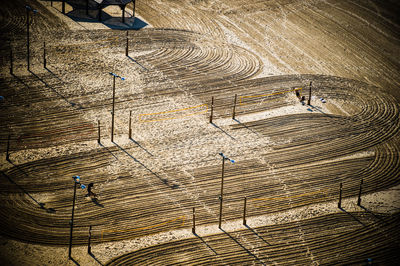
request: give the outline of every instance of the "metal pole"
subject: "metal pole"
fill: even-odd
[[[129,120],[129,139],[133,138],[132,137],[132,133],[131,122],[131,117],[132,111],[130,111]]]
[[[243,219],[243,225],[244,225],[248,224],[246,222],[246,211],[247,197],[245,197],[244,200],[244,204]]]
[[[92,225],[90,225],[89,228],[88,243],[88,253],[91,254],[91,235]]]
[[[47,64],[46,59],[46,45],[44,41],[43,46],[43,56],[44,68],[47,68],[47,65],[46,62]]]
[[[86,0],[86,15],[89,15],[89,11],[88,13],[89,7],[89,0]]]
[[[112,120],[111,137],[111,142],[113,142],[114,132],[114,119],[115,103],[115,81],[116,77],[114,75],[113,78],[113,92],[112,109]]]
[[[361,179],[361,181],[359,191],[357,205],[360,206],[361,204],[361,195],[362,191],[363,179]]]
[[[100,131],[100,120],[98,120],[98,142],[100,145],[101,141],[100,136],[101,138]]]
[[[128,54],[128,30],[126,33],[126,56],[130,56]]]
[[[212,95],[211,107],[210,122],[211,123],[212,123],[213,115],[213,110],[214,102],[214,98]]]
[[[308,105],[312,104],[311,103],[311,94],[312,86],[312,82],[311,80],[309,87],[309,92]]]
[[[30,48],[29,27],[29,19],[30,21],[29,15],[29,11],[31,10],[27,9],[26,8],[27,14],[27,68],[29,72],[30,68]]]
[[[195,207],[193,207],[193,222],[192,233],[195,234],[196,234],[195,229]]]
[[[339,196],[338,208],[341,208],[342,192],[342,183],[340,183],[340,187]]]
[[[237,98],[237,94],[235,94],[234,102],[233,111],[232,119],[235,119],[235,114],[236,104]]]
[[[71,255],[72,243],[73,228],[74,212],[75,203],[76,193],[76,184],[77,184],[75,180],[74,181],[74,192],[73,201],[72,214],[70,222],[70,234],[69,251],[69,259],[72,259]]]
[[[12,49],[10,46],[10,74],[13,75],[13,58]]]
[[[62,14],[65,14],[65,0],[62,0]]]
[[[6,152],[6,160],[9,161],[10,161],[9,157],[9,153],[10,141],[10,135],[8,135],[7,147]]]
[[[221,181],[221,185],[220,198],[219,196],[220,202],[219,219],[219,228],[221,228],[222,220],[222,213],[223,197],[223,190],[224,174],[224,165],[225,159],[223,156],[222,161],[222,170]]]

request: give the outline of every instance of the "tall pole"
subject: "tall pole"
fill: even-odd
[[[237,98],[237,94],[235,94],[234,103],[233,108],[233,112],[232,119],[235,119],[235,114],[236,106]]]
[[[90,225],[89,228],[88,243],[88,253],[91,254],[91,235],[92,225]]]
[[[30,68],[30,46],[29,29],[29,19],[30,21],[29,15],[29,11],[31,11],[27,8],[26,7],[27,17],[27,68],[29,72]]]
[[[13,75],[13,56],[12,49],[10,46],[10,74]]]
[[[210,122],[211,123],[212,123],[213,115],[213,110],[214,102],[214,98],[212,95],[211,107]]]
[[[44,41],[43,44],[43,59],[44,67],[46,70],[47,67],[47,65],[46,62],[47,64],[46,59],[46,45]]]
[[[357,205],[360,206],[361,204],[361,195],[362,191],[363,179],[361,179],[361,181],[359,191]]]
[[[10,141],[10,135],[8,135],[7,147],[6,152],[6,160],[9,161],[10,161],[9,157],[9,153]]]
[[[244,225],[248,224],[246,222],[246,209],[247,197],[245,197],[244,199],[244,203],[243,218],[243,225]]]
[[[69,259],[72,259],[71,255],[72,243],[73,228],[74,214],[75,203],[76,195],[76,187],[77,183],[74,179],[74,192],[73,201],[72,214],[70,222],[70,234],[69,251]]]
[[[62,14],[65,14],[65,0],[62,0]]]
[[[309,90],[308,105],[312,104],[311,103],[311,95],[312,85],[312,81],[311,81],[309,86]]]
[[[129,139],[132,139],[132,134],[131,121],[131,117],[132,111],[130,111],[129,120]]]
[[[219,200],[220,200],[219,218],[219,227],[221,230],[222,218],[222,213],[223,197],[223,191],[224,175],[224,165],[225,159],[223,156],[222,161],[222,167],[221,184],[221,188]]]
[[[100,120],[98,120],[98,143],[100,144],[101,143],[101,139],[99,138],[101,138],[100,131]]]
[[[113,76],[113,92],[112,109],[112,120],[111,137],[111,142],[113,142],[114,134],[114,119],[115,103],[115,82],[116,76]]]
[[[342,192],[342,183],[340,183],[339,197],[338,208],[341,208]]]
[[[192,233],[195,234],[196,234],[195,229],[195,207],[193,207],[193,222]]]

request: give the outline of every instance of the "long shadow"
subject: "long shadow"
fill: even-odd
[[[104,208],[104,205],[99,202],[97,198],[93,198],[91,199],[93,203],[97,206]]]
[[[21,79],[13,73],[11,75],[17,80],[21,83],[27,88],[30,89],[30,87]]]
[[[131,138],[128,138],[138,146],[141,148],[150,155],[153,156],[153,154],[148,151],[148,150],[141,146],[138,142]]]
[[[250,255],[252,256],[263,265],[267,265],[265,263],[261,261],[258,257],[251,252],[239,242],[232,236],[227,232],[221,228],[219,229],[224,232],[226,234],[234,241],[243,249]]]
[[[202,237],[195,233],[193,234],[200,239],[215,255],[218,255],[218,253],[206,242],[205,241]]]
[[[45,85],[45,86],[49,88],[61,98],[73,107],[78,106],[78,109],[84,109],[79,103],[77,104],[68,100],[66,97],[61,94],[55,89],[47,83],[41,78],[33,72],[30,69],[29,72]]]
[[[56,74],[51,71],[48,67],[43,67],[56,78],[61,82],[65,84],[65,82],[59,78]]]
[[[139,63],[139,62],[128,55],[127,57],[132,61],[141,67],[145,70],[148,71],[148,69]]]
[[[49,213],[55,213],[56,211],[56,210],[52,208],[48,208],[44,207],[45,203],[41,203],[39,202],[34,198],[22,187],[12,180],[12,178],[10,177],[2,171],[1,172],[3,175],[5,177],[13,184],[18,187],[21,191],[34,201],[40,208],[45,210]]]
[[[98,144],[105,149],[117,160],[119,160],[108,148],[101,143]]]
[[[318,107],[314,106],[310,104],[311,105],[307,105],[313,109],[310,109],[311,111],[316,110],[321,113],[328,117],[333,117],[329,114],[324,112]]]
[[[268,245],[272,245],[270,243],[266,241],[263,237],[256,232],[256,231],[246,224],[245,226],[251,231],[259,238]]]
[[[255,134],[259,136],[259,134],[255,131],[248,127],[248,126],[237,119],[235,118],[236,119],[232,119],[235,121],[239,123],[239,124]]]
[[[103,266],[104,264],[101,263],[95,256],[92,252],[88,252],[91,257],[98,263]]]
[[[70,260],[72,260],[76,265],[80,266],[80,265],[71,255]]]
[[[362,222],[356,217],[351,213],[346,211],[346,210],[341,207],[339,209],[351,216],[352,218],[361,224],[361,225],[366,226],[363,222]]]
[[[376,219],[384,223],[385,225],[389,225],[389,223],[382,218],[377,215],[371,211],[369,210],[365,207],[361,205],[359,205],[359,207],[366,211],[368,213],[375,217]]]
[[[215,124],[213,123],[211,123],[214,127],[218,129],[223,133],[225,134],[232,139],[235,140],[235,138],[230,135],[225,131],[221,128]]]
[[[171,185],[168,184],[168,180],[166,179],[161,178],[158,174],[154,172],[141,162],[129,153],[123,148],[117,144],[118,143],[113,142],[119,149],[125,153],[130,157],[136,162],[138,163],[148,171],[158,178],[161,181],[166,185],[173,189],[178,188],[179,188],[179,186],[175,184]]]

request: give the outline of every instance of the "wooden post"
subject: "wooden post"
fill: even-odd
[[[309,92],[308,105],[311,105],[311,94],[312,86],[312,82],[311,80],[309,87]]]
[[[232,119],[235,119],[235,114],[236,104],[237,98],[237,94],[235,94],[234,103],[233,108],[233,112]]]
[[[128,43],[129,39],[128,38],[128,31],[126,31],[126,56],[129,56],[128,49]]]
[[[222,167],[221,184],[220,198],[219,196],[220,203],[219,218],[219,227],[221,230],[222,218],[222,213],[223,197],[223,191],[224,175],[224,165],[225,159],[226,158],[222,157]]]
[[[62,14],[65,14],[65,0],[62,0]]]
[[[47,68],[46,55],[46,46],[44,41],[43,43],[43,58],[44,68],[46,69]]]
[[[361,195],[362,191],[363,179],[361,179],[361,181],[359,191],[357,205],[360,206],[361,204]]]
[[[10,161],[9,157],[9,153],[10,141],[10,135],[8,135],[7,147],[6,152],[6,160],[9,161]]]
[[[88,243],[88,253],[91,254],[91,235],[92,225],[90,225],[89,228]]]
[[[244,204],[243,219],[243,225],[244,225],[248,224],[246,222],[246,207],[247,199],[245,196],[244,200]]]
[[[126,5],[124,5],[122,9],[122,23],[125,23],[125,9]]]
[[[10,73],[12,76],[13,72],[13,60],[12,47],[10,47]]]
[[[193,222],[192,233],[195,234],[196,234],[195,229],[195,207],[193,207]]]
[[[116,78],[114,74],[113,79],[113,91],[112,108],[112,119],[111,136],[111,142],[113,142],[114,134],[114,120],[115,104],[115,80]]]
[[[340,183],[339,197],[338,208],[341,208],[342,192],[342,183]]]
[[[101,138],[100,131],[100,120],[98,120],[98,143],[100,144],[101,143],[101,139],[99,138]]]
[[[130,111],[129,120],[129,139],[132,139],[132,134],[131,121],[131,117],[132,111]]]
[[[211,123],[212,123],[213,115],[213,110],[214,102],[214,98],[212,95],[211,107],[210,122]]]

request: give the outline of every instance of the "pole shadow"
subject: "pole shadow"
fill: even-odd
[[[251,231],[259,238],[268,245],[272,245],[268,242],[260,235],[252,228],[248,225],[246,224],[245,226]]]
[[[141,67],[145,70],[148,71],[148,69],[139,63],[139,62],[128,55],[127,57],[133,62],[140,66]]]
[[[91,257],[98,263],[103,266],[104,264],[101,263],[95,256],[92,252],[88,252]]]
[[[133,156],[115,142],[113,142],[117,147],[131,158],[136,162],[138,163],[148,171],[155,176],[166,185],[173,189],[179,188],[179,185],[175,184],[170,185],[169,183],[168,185],[168,180],[166,179],[161,178],[158,174],[154,172],[145,165],[140,161]]]
[[[252,256],[263,265],[267,265],[263,262],[254,254],[245,247],[238,241],[232,236],[227,232],[221,228],[219,229],[224,232],[227,235],[234,241],[243,249],[250,255]]]
[[[104,205],[99,202],[97,198],[91,198],[92,202],[97,206],[104,208]]]
[[[153,154],[151,153],[146,149],[142,146],[136,141],[132,138],[128,138],[138,146],[141,148],[150,155],[153,156]]]
[[[361,205],[358,206],[363,209],[366,212],[370,214],[378,220],[384,223],[385,225],[389,225],[389,223],[388,223],[382,218],[377,215],[371,211],[369,210],[365,207]]]
[[[200,236],[196,233],[193,234],[202,241],[215,255],[220,255],[206,242],[205,241],[201,236]]]
[[[49,88],[61,98],[73,107],[78,106],[77,108],[80,109],[84,109],[79,103],[77,104],[68,100],[66,97],[61,94],[55,89],[47,83],[41,78],[33,72],[30,69],[29,72],[45,85],[45,86]]]
[[[62,80],[54,73],[46,66],[47,67],[43,67],[56,78],[61,82],[65,84],[66,83]]]
[[[117,155],[115,155],[105,146],[101,143],[99,143],[99,145],[109,152],[116,160],[120,160],[115,156]]]
[[[235,140],[235,138],[230,135],[225,131],[221,128],[212,122],[211,124],[216,128],[220,130],[221,132],[225,134],[232,139]]]
[[[49,213],[55,213],[56,211],[56,210],[52,208],[48,208],[44,207],[45,205],[45,203],[43,203],[39,202],[28,193],[24,188],[19,185],[10,177],[2,171],[0,171],[3,175],[5,177],[13,184],[17,187],[25,194],[35,202],[40,208],[45,210]]]
[[[76,265],[80,266],[80,264],[71,256],[69,259],[73,261]]]
[[[30,87],[21,79],[13,73],[11,75],[19,82],[24,85],[27,89],[30,89]]]
[[[255,131],[248,127],[248,126],[237,119],[235,118],[236,119],[232,119],[235,121],[240,124],[240,125],[244,127],[258,136],[260,135]]]
[[[346,213],[359,223],[364,226],[366,227],[367,226],[356,217],[351,213],[346,211],[344,208],[340,207],[339,209],[344,212]]]

